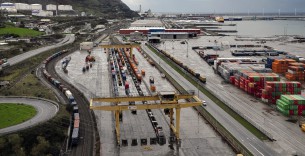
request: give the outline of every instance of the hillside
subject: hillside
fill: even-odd
[[[88,14],[92,14],[91,13],[105,17],[111,17],[115,18],[120,17],[125,18],[129,18],[138,16],[138,14],[130,9],[127,5],[120,0],[60,0],[62,1],[54,0],[7,0],[8,2],[17,3],[26,3],[31,4],[38,3],[43,5],[43,9],[45,9],[45,5],[47,4],[68,5],[72,5],[74,10],[83,11],[84,11]]]

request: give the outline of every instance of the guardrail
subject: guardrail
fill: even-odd
[[[237,153],[241,153],[246,156],[249,156],[254,155],[241,143],[226,129],[213,117],[210,113],[200,106],[197,106],[193,108],[195,108],[211,125],[231,146]],[[141,48],[142,52],[146,53],[147,56],[156,63],[155,64],[155,65],[158,70],[164,73],[169,81],[179,92],[183,94],[188,93],[180,84],[176,82],[176,80],[171,77],[157,62],[156,60],[155,60],[147,54],[144,49]]]

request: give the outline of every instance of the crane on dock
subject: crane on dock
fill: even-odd
[[[115,122],[116,122],[115,126],[117,137],[117,142],[120,146],[120,130],[119,117],[120,111],[133,110],[137,110],[160,109],[169,109],[170,127],[174,133],[176,137],[177,141],[180,141],[180,114],[181,108],[185,108],[190,107],[201,105],[202,102],[197,96],[188,94],[177,94],[174,92],[159,92],[155,95],[149,96],[144,96],[122,97],[114,97],[98,98],[94,98],[90,100],[90,109],[94,110],[113,111],[115,112]],[[95,102],[107,102],[114,103],[114,105],[94,106],[93,103]],[[127,102],[134,102],[137,101],[146,101],[141,104],[130,105],[126,104],[123,105],[118,103]],[[189,99],[193,102],[177,102],[181,99]],[[176,124],[174,124],[174,118],[173,116],[174,112],[174,108],[176,112]],[[147,100],[148,101],[153,101],[154,104],[148,104]]]
[[[130,49],[130,56],[131,58],[133,53],[132,52],[133,47],[134,48],[138,48],[141,46],[137,44],[122,44],[120,45],[100,45],[101,47],[105,49],[108,48],[108,49],[111,48],[117,48],[115,49],[122,48],[126,48]]]

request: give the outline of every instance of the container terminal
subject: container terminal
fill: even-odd
[[[186,108],[181,111],[181,122],[180,131],[181,144],[173,143],[174,135],[170,129],[170,119],[167,112],[161,109],[147,111],[143,110],[131,110],[123,111],[120,115],[120,137],[118,145],[115,127],[115,117],[114,112],[94,110],[100,139],[101,149],[99,153],[109,155],[144,155],[148,154],[155,155],[176,154],[213,155],[232,155],[240,153],[218,133],[214,131],[211,124],[201,116],[200,110],[205,109],[211,112],[215,111],[216,104],[199,90],[199,86],[203,87],[208,90],[238,114],[267,136],[268,140],[258,139],[251,133],[235,134],[231,131],[241,141],[244,135],[247,143],[243,145],[248,147],[251,154],[287,155],[304,153],[304,135],[297,123],[289,121],[303,115],[302,85],[302,74],[290,76],[286,76],[286,71],[277,70],[277,63],[287,64],[286,70],[290,70],[293,75],[300,70],[301,65],[304,55],[301,51],[305,48],[301,45],[293,43],[294,38],[290,36],[267,38],[258,38],[227,36],[201,36],[202,32],[198,33],[198,28],[194,28],[177,31],[163,28],[151,29],[147,27],[135,30],[126,28],[114,36],[108,37],[90,50],[79,50],[69,55],[71,59],[65,68],[68,72],[63,69],[61,61],[58,61],[55,67],[57,73],[66,81],[72,84],[82,92],[88,100],[102,97],[132,97],[156,95],[162,91],[179,92],[179,89],[175,87],[168,77],[176,74],[173,69],[167,70],[168,66],[164,59],[168,60],[174,64],[183,71],[185,75],[189,75],[197,82],[197,86],[187,84],[180,75],[174,78],[184,89],[192,89],[193,94],[207,102],[207,106],[199,106],[195,108]],[[113,44],[113,37],[122,44],[131,37],[140,39],[137,43],[142,43],[136,48],[103,48],[107,45]],[[229,119],[223,126],[230,127],[227,123],[232,123],[231,128],[239,128],[239,132],[244,127],[232,120],[224,111],[216,109],[223,114],[216,117],[218,120]],[[160,141],[151,117],[153,115],[153,121],[157,121],[164,136],[164,141]],[[137,102],[123,102],[118,105],[129,105],[154,104],[146,101]],[[272,93],[273,85],[281,85],[281,88],[288,87],[279,93]],[[149,31],[148,38],[150,42],[161,42],[159,43],[149,43],[141,40]],[[95,102],[93,106],[106,106],[110,103],[102,102]],[[95,58],[95,62],[86,63],[87,56]],[[301,105],[294,108],[287,104],[292,102]],[[160,67],[164,68],[167,73],[161,72]],[[299,96],[294,95],[280,96],[286,94],[298,94]],[[272,94],[278,94],[271,100]],[[261,88],[255,90],[253,86]],[[285,91],[290,89],[294,91]],[[296,61],[286,62],[290,60]]]

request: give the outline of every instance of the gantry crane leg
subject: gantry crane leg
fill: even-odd
[[[170,117],[170,125],[173,125],[174,123],[173,113],[174,114],[173,108],[170,109],[170,115],[169,113]]]
[[[116,110],[115,113],[116,129],[117,141],[118,145],[120,145],[120,130],[119,115],[119,110]]]
[[[181,108],[176,108],[176,142],[178,146],[179,148],[181,144],[180,133],[180,114]]]

